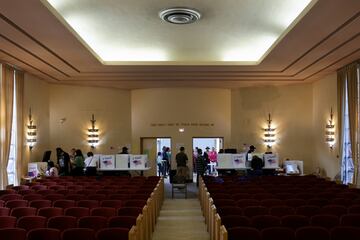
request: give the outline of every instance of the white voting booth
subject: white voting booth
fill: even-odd
[[[298,175],[303,175],[304,171],[303,170],[303,161],[301,160],[286,160],[288,161],[284,161],[284,165],[285,173],[291,175],[295,175],[300,174]]]
[[[135,169],[140,169],[138,168],[142,169],[146,167],[148,159],[147,161],[147,155],[131,155],[130,158],[130,168]]]
[[[148,160],[147,155],[142,155],[122,154],[118,154],[114,155],[101,155],[100,158],[100,169],[98,170],[138,170],[136,169],[142,170],[146,170],[147,168]]]
[[[279,168],[279,159],[277,154],[264,154],[263,156],[264,164],[264,168],[275,169],[275,168]]]
[[[220,169],[245,169],[246,167],[246,154],[244,153],[242,154],[218,154],[218,166],[215,168]]]
[[[130,155],[128,154],[117,154],[115,158],[116,158],[115,164],[115,168],[118,169],[129,168]]]
[[[31,177],[36,177],[40,175],[45,175],[45,174],[47,170],[47,162],[31,162],[33,163],[28,163],[28,176]]]
[[[115,167],[115,155],[101,155],[100,158],[100,169],[114,169]]]

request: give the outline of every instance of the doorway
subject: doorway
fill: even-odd
[[[196,148],[201,149],[203,153],[208,149],[209,152],[214,150],[217,154],[222,148],[223,150],[224,142],[224,138],[222,137],[193,137],[192,143],[193,147],[193,179],[197,179],[195,174],[196,168],[195,164],[196,160],[197,153]],[[216,162],[210,162],[207,169],[207,173],[211,175],[215,174],[216,177],[216,173],[217,174],[215,170]]]
[[[169,137],[143,137],[145,138],[141,138],[141,147],[140,145],[141,154],[146,154],[148,157],[148,165],[151,169],[148,172],[147,176],[153,176],[166,174],[167,170],[170,167],[164,162],[160,167],[157,163],[157,159],[159,151],[162,155],[162,150],[164,147],[170,149],[169,153],[168,151],[169,156],[171,156],[171,138]]]

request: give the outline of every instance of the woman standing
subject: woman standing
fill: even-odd
[[[83,175],[84,171],[85,164],[84,161],[84,157],[81,151],[82,150],[77,149],[75,152],[74,163],[73,175],[76,176],[78,176]]]

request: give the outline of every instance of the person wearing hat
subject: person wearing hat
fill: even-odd
[[[128,149],[125,145],[123,148],[122,146],[122,152],[121,150],[120,154],[130,154],[128,153]]]

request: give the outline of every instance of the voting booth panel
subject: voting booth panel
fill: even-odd
[[[245,168],[246,166],[246,155],[245,153],[243,154],[232,154],[232,163],[234,168]]]
[[[128,154],[117,154],[116,157],[115,167],[116,169],[120,169],[129,168],[130,155]]]
[[[284,161],[284,165],[285,173],[290,175],[293,174],[298,174],[303,175],[304,171],[303,170],[303,161],[301,160],[286,160],[288,161]]]
[[[100,160],[100,168],[103,169],[114,169],[115,167],[115,155],[101,155]]]
[[[279,168],[279,159],[277,154],[264,154],[264,168]]]
[[[147,155],[130,155],[130,168],[137,169],[137,168],[142,169],[146,167],[147,165]]]
[[[232,154],[218,154],[218,168],[231,168],[233,167],[232,158]]]

